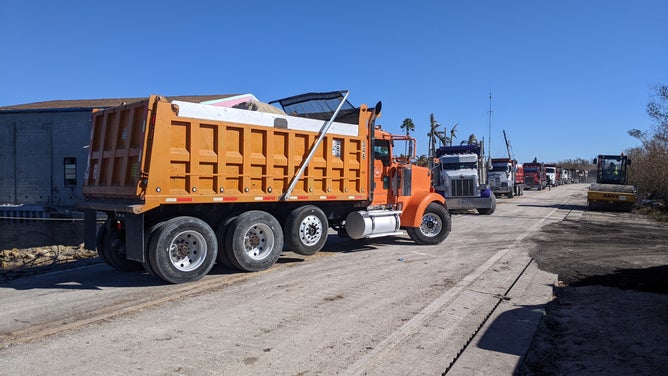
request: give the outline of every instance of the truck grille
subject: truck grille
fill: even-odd
[[[451,181],[452,185],[452,197],[469,197],[474,196],[474,192],[475,182],[473,179],[455,179]]]
[[[491,188],[496,188],[500,187],[501,183],[501,180],[499,176],[497,175],[489,177],[489,184]]]

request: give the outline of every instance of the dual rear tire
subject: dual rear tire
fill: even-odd
[[[277,219],[264,211],[248,211],[224,220],[215,231],[205,222],[195,217],[177,217],[156,225],[146,230],[147,252],[144,268],[150,273],[169,283],[181,283],[199,280],[207,274],[217,261],[227,266],[248,272],[260,271],[271,267],[280,257],[283,247],[283,231]]]
[[[148,250],[144,267],[150,272],[166,282],[173,283],[181,283],[199,280],[207,274],[214,265],[218,251],[218,244],[215,233],[207,223],[195,217],[182,216],[173,218],[154,228],[148,239]]]
[[[282,227],[277,219],[267,212],[254,210],[241,213],[237,216],[232,216],[223,221],[217,228],[216,233],[219,244],[218,262],[226,266],[249,272],[264,270],[272,266],[279,258],[284,248],[302,255],[313,255],[322,249],[327,239],[328,221],[324,212],[318,207],[311,205],[306,205],[291,211]]]

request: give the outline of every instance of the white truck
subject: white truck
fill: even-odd
[[[438,163],[434,168],[434,185],[436,191],[445,197],[449,211],[476,209],[480,214],[489,215],[495,211],[496,205],[496,197],[487,185],[487,172],[489,168],[484,157],[483,146],[476,144],[471,145],[439,147],[436,152]]]
[[[548,186],[555,186],[560,185],[560,181],[558,180],[557,167],[556,165],[550,165],[546,164],[545,166],[547,183]]]
[[[523,194],[524,189],[523,172],[522,165],[518,164],[516,160],[508,158],[494,158],[491,160],[492,164],[492,168],[488,175],[488,183],[492,192],[496,195],[505,195],[509,198],[513,198],[516,194],[518,196]]]

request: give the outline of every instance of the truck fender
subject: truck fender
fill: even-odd
[[[443,196],[434,192],[421,192],[410,197],[408,201],[404,202],[404,205],[401,216],[401,227],[418,227],[421,223],[423,214],[430,203],[437,202],[441,204],[447,208],[446,202]]]

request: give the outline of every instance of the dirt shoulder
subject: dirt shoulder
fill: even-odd
[[[518,373],[524,375],[589,375],[593,374],[638,375],[668,374],[668,348],[665,335],[668,329],[668,224],[654,222],[639,214],[588,212],[582,207],[574,210],[564,221],[544,228],[531,254],[540,269],[557,274],[560,282],[555,299],[547,305],[545,315],[537,331],[532,345]]]
[[[100,262],[96,251],[85,249],[83,245],[83,222],[79,221],[51,220],[36,220],[0,221],[0,282],[5,282],[12,279],[23,277]]]

